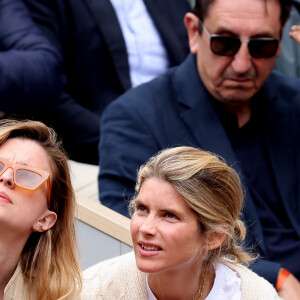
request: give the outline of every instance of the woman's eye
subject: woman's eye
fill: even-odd
[[[173,213],[167,212],[165,213],[165,217],[172,219],[178,219],[177,216],[176,217]]]
[[[146,211],[146,207],[144,205],[140,205],[140,204],[136,206],[136,210],[142,212]]]

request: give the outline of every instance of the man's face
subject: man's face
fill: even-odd
[[[229,106],[240,105],[250,100],[253,95],[259,91],[274,66],[275,60],[280,52],[280,44],[275,56],[271,58],[254,58],[250,55],[247,43],[242,43],[240,48],[234,56],[219,56],[213,53],[210,48],[210,39],[204,31],[200,34],[194,30],[194,36],[191,30],[193,24],[200,22],[196,16],[194,20],[192,14],[190,15],[191,20],[184,20],[189,32],[191,52],[197,54],[197,65],[199,73],[204,84],[210,93],[218,100]],[[210,34],[215,34],[238,37],[245,42],[251,38],[266,37],[280,39],[280,35],[282,27],[280,21],[280,14],[281,10],[279,1],[275,0],[270,0],[266,1],[260,0],[217,0],[210,6],[208,16],[204,19],[204,24]]]

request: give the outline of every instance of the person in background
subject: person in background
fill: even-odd
[[[300,25],[293,25],[291,28],[291,30],[289,34],[299,45],[300,43]]]
[[[139,299],[216,300],[248,299],[254,300],[279,299],[276,291],[269,282],[258,276],[244,266],[252,259],[243,249],[241,244],[245,236],[245,225],[238,219],[243,203],[243,192],[237,173],[216,156],[192,147],[177,147],[162,151],[152,158],[139,169],[136,187],[136,195],[131,202],[133,213],[130,226],[134,252],[98,264],[84,271],[82,299],[117,299],[130,300]]]
[[[0,262],[1,266],[0,277],[0,299],[7,300],[14,299],[21,300],[78,299],[81,286],[81,272],[77,261],[76,246],[76,239],[74,227],[74,213],[75,205],[74,194],[71,184],[67,158],[56,137],[56,133],[42,123],[34,121],[1,120],[0,125]]]
[[[300,184],[300,79],[289,77],[273,70],[275,61],[280,52],[280,38],[283,27],[289,15],[291,1],[281,0],[198,0],[193,13],[186,13],[185,22],[189,35],[191,53],[183,63],[148,83],[131,90],[109,105],[103,115],[100,148],[100,161],[99,189],[101,203],[123,214],[128,216],[126,201],[133,198],[136,170],[155,153],[168,147],[184,145],[197,147],[220,155],[241,174],[246,196],[243,218],[247,226],[246,244],[256,249],[261,257],[250,266],[253,270],[270,281],[273,285],[285,281],[279,292],[284,299],[290,293],[299,298],[300,292]]]
[[[20,118],[36,118],[42,120],[49,118],[50,110],[56,106],[60,89],[61,71],[61,58],[57,50],[48,41],[32,20],[30,15],[22,0],[0,0],[0,71],[0,118],[10,117],[12,116]]]
[[[281,47],[281,51],[280,55],[276,60],[274,69],[279,71],[290,76],[300,77],[300,48],[298,44],[293,40],[297,40],[297,33],[295,36],[295,29],[294,25],[300,24],[300,0],[293,0],[293,3],[289,19],[286,22],[285,28],[283,30],[282,34]]]
[[[57,108],[57,131],[62,135],[62,139],[71,159],[89,163],[98,164],[98,144],[100,136],[99,124],[103,111],[107,105],[130,88],[151,79],[183,61],[189,52],[187,35],[183,22],[184,14],[190,10],[190,5],[187,0],[96,0],[24,0],[31,12],[34,20],[52,43],[62,54],[64,61],[63,89],[60,96],[60,102]]]

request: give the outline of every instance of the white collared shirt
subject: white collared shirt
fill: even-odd
[[[127,49],[130,72],[130,76],[133,87],[150,80],[166,71],[169,66],[168,55],[160,36],[147,10],[143,1],[141,0],[110,0],[115,10],[123,35]]]
[[[228,267],[221,263],[214,264],[215,272],[215,278],[213,286],[209,294],[206,298],[206,300],[241,300],[241,280],[236,272]],[[146,274],[146,283],[148,295],[148,300],[157,300],[150,288],[148,282]]]

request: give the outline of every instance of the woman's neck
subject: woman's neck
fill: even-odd
[[[174,300],[189,299],[193,300],[199,291],[204,280],[205,282],[203,286],[202,296],[195,299],[200,300],[205,299],[211,290],[214,282],[215,274],[214,269],[211,264],[206,271],[205,280],[202,275],[203,275],[204,269],[199,268],[196,270],[184,270],[170,271],[163,273],[159,273],[147,274],[148,282],[152,292],[158,300],[167,300],[171,299]]]
[[[24,241],[23,243],[19,241],[14,243],[11,243],[6,240],[4,241],[1,236],[0,241],[0,264],[1,268],[0,275],[0,300],[3,300],[4,290],[9,281],[13,275],[18,263],[24,246]]]
[[[5,288],[10,280],[14,273],[18,262],[16,263],[12,263],[12,260],[8,260],[4,261],[1,259],[0,260],[1,269],[0,276],[0,300],[2,300],[4,296],[4,292]]]

